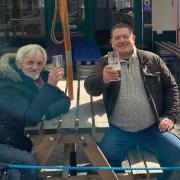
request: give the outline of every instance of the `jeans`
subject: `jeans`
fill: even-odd
[[[19,149],[13,147],[9,145],[4,144],[0,144],[0,162],[7,163],[7,164],[30,165],[37,165],[34,155],[26,151],[23,151]],[[6,180],[36,180],[38,179],[37,170],[33,169],[7,169],[7,173]]]
[[[152,125],[152,126],[146,129],[136,132],[132,132],[126,131],[116,127],[112,126],[109,129],[105,134],[102,140],[99,145],[102,151],[106,157],[112,167],[121,167],[121,162],[123,161],[126,154],[129,148],[133,147],[138,145],[141,149],[145,149],[148,150],[154,154],[158,160],[161,166],[162,167],[166,167],[177,166],[180,161],[180,140],[174,135],[169,132],[161,132],[158,127],[157,125]],[[172,175],[172,171],[164,171],[162,179],[165,180],[169,180],[171,173]]]

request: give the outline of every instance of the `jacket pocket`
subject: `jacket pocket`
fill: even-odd
[[[155,74],[146,74],[145,77],[147,81],[147,83],[149,87],[151,92],[156,93],[161,92],[162,91],[161,80],[160,76],[160,72],[156,72]]]

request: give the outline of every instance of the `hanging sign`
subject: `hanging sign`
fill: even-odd
[[[143,3],[143,10],[146,12],[151,12],[152,8],[151,0],[144,0]]]

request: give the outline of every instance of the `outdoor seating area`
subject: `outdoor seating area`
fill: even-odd
[[[20,179],[45,180],[180,180],[180,46],[180,1],[158,0],[59,0],[22,0],[16,1],[8,0],[1,0],[0,5],[1,16],[0,21],[0,90],[1,94],[0,107],[0,180],[15,180]],[[164,11],[159,12],[160,6]]]
[[[98,97],[91,97],[85,92],[84,85],[84,80],[73,80],[74,94],[74,100],[73,98],[70,111],[66,114],[52,121],[44,121],[36,127],[32,127],[26,128],[26,134],[30,135],[34,141],[35,146],[34,151],[40,165],[48,165],[48,160],[51,156],[57,145],[60,144],[61,146],[56,154],[56,159],[59,159],[59,164],[52,164],[55,166],[90,167],[107,167],[111,168],[97,144],[102,137],[104,132],[108,130],[109,124],[104,110],[102,96]],[[41,171],[40,176],[45,179],[51,177],[50,179],[64,179],[62,178],[71,179],[93,179],[114,180],[120,179],[124,180],[143,179],[152,179],[162,174],[162,170],[127,170],[123,173],[119,173],[115,174],[113,170],[103,171],[99,170],[95,171],[83,170],[73,170],[61,169],[61,170]],[[160,166],[155,157],[150,153],[142,151],[138,148],[133,149],[128,152],[127,159],[123,163],[123,167],[130,168],[128,167],[137,168],[159,168]],[[59,84],[62,89],[66,90],[66,83],[65,81]]]

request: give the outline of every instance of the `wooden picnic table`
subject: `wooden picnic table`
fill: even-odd
[[[92,166],[105,167],[103,166],[110,167],[108,162],[96,143],[96,134],[104,132],[108,129],[109,126],[108,121],[103,104],[102,96],[96,97],[89,96],[86,92],[84,88],[84,80],[73,80],[74,94],[74,98],[71,102],[71,106],[70,111],[62,116],[57,118],[53,120],[48,121],[44,120],[35,127],[29,127],[24,131],[35,139],[37,145],[34,149],[37,159],[40,165],[45,165],[53,151],[55,147],[58,143],[62,143],[64,146],[63,163],[60,165],[69,166],[77,166],[76,160],[76,156],[70,156],[76,154],[77,146],[80,146],[86,156],[89,160]],[[157,174],[161,174],[162,171],[133,171],[127,171],[123,174],[115,174],[114,171],[109,170],[107,171],[97,171],[99,177],[96,175],[88,175],[87,179],[92,179],[114,180],[121,179],[131,180],[136,177],[140,177],[146,179],[152,177]],[[159,167],[159,165],[152,155],[144,156],[143,158],[142,152],[135,150],[131,150],[128,154],[127,160],[123,162],[123,167]],[[76,176],[76,171],[71,171],[63,170],[62,174],[62,178],[72,179],[81,179],[81,176]],[[66,81],[58,83],[60,88],[65,91],[66,89]],[[84,175],[83,179],[86,179]]]
[[[36,150],[37,159],[41,165],[46,163],[49,157],[57,143],[63,142],[65,145],[66,150],[63,156],[68,158],[64,160],[64,165],[69,165],[69,157],[68,152],[71,151],[76,150],[76,143],[82,146],[84,152],[94,166],[110,166],[93,139],[91,133],[95,135],[96,131],[101,132],[110,126],[108,124],[107,119],[102,103],[102,97],[93,98],[86,94],[84,88],[84,81],[78,81],[74,81],[73,85],[75,93],[75,98],[71,102],[71,108],[69,112],[62,116],[53,120],[49,121],[43,121],[35,127],[30,127],[26,128],[26,133],[32,135],[44,135],[43,139],[39,145]],[[112,179],[117,179],[117,177],[113,171],[98,171],[99,175],[105,179],[104,176],[108,180]],[[60,83],[61,89],[65,89],[65,81]],[[63,174],[64,178],[69,176],[67,171]]]

